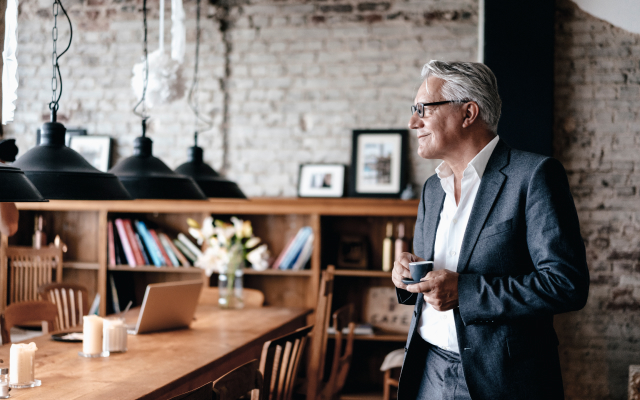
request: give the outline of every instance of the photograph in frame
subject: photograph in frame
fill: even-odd
[[[345,165],[339,164],[302,164],[300,167],[298,185],[298,197],[342,197],[344,194],[345,180]]]
[[[101,171],[107,172],[110,166],[111,156],[111,138],[108,136],[72,136],[69,147],[81,154],[92,166]]]
[[[350,185],[350,195],[362,197],[398,197],[405,186],[405,161],[407,130],[354,130],[353,135],[352,177]]]

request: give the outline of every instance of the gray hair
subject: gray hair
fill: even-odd
[[[432,60],[422,68],[422,77],[425,82],[431,75],[445,81],[441,89],[441,94],[448,100],[461,101],[473,101],[477,103],[479,108],[479,117],[488,127],[492,132],[496,133],[501,111],[501,101],[498,91],[497,81],[492,71],[485,64],[470,62],[448,62]]]

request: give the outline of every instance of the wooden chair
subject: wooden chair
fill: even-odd
[[[384,372],[383,387],[383,400],[390,400],[391,394],[391,388],[397,389],[399,384],[398,379],[392,376],[393,370],[399,370],[402,366],[405,353],[403,347],[402,349],[398,349],[391,352],[386,355],[381,367],[380,370]]]
[[[322,397],[327,400],[332,399],[338,399],[341,391],[344,386],[350,368],[353,352],[353,346],[355,323],[353,320],[354,312],[354,308],[353,304],[349,304],[342,307],[333,313],[333,327],[335,331],[335,342],[333,358],[331,370],[328,382],[325,385],[322,392]],[[343,331],[346,327],[348,333],[345,335]]]
[[[57,307],[52,303],[48,301],[27,301],[9,305],[4,312],[0,326],[0,331],[3,344],[11,343],[9,332],[11,328],[16,325],[34,321],[38,321],[47,322],[47,324],[43,324],[43,334],[47,334],[48,332],[57,330],[55,323],[58,315]]]
[[[259,368],[259,360],[253,360],[231,371],[220,378],[213,383],[214,400],[236,400],[247,395],[254,390],[260,390],[263,386],[263,378]]]
[[[331,313],[331,307],[333,295],[333,289],[335,269],[333,265],[329,265],[327,270],[323,271],[321,281],[317,306],[315,313],[315,322],[312,334],[312,339],[309,364],[307,374],[307,399],[312,400],[317,398],[321,392],[320,389],[323,377],[327,343],[327,331],[329,324]]]
[[[208,382],[200,387],[174,397],[168,400],[213,400],[213,393],[212,382]]]
[[[264,294],[260,290],[247,288],[243,288],[243,301],[245,306],[252,307],[262,307],[264,303]],[[219,290],[217,287],[203,287],[200,296],[199,300],[199,304],[205,304],[216,305],[218,304]]]
[[[62,330],[81,325],[83,321],[82,317],[88,314],[89,309],[88,298],[88,291],[85,286],[69,283],[50,283],[39,287],[38,292],[43,300],[47,300],[56,305],[58,312],[58,317],[57,321],[59,330]]]
[[[24,301],[28,301],[39,300],[38,289],[41,286],[53,282],[61,282],[62,278],[62,249],[53,247],[47,247],[39,249],[34,249],[30,247],[14,246],[9,246],[4,249],[5,253],[3,256],[8,261],[10,278],[9,303],[16,303]]]
[[[264,385],[260,393],[256,392],[252,393],[252,400],[291,400],[293,393],[293,389],[299,366],[304,353],[305,348],[308,338],[313,326],[307,326],[282,337],[269,341],[264,344],[261,356],[259,370],[263,377]]]

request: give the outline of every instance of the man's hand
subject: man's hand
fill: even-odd
[[[402,289],[406,289],[407,285],[402,282],[402,279],[412,279],[409,267],[409,262],[422,261],[426,261],[419,257],[408,252],[403,252],[394,263],[394,267],[392,271],[392,281],[396,287]]]
[[[406,285],[406,290],[413,293],[423,293],[426,301],[437,311],[445,311],[453,309],[458,306],[458,273],[443,269],[445,270],[431,271],[418,284]]]

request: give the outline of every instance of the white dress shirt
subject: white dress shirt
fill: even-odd
[[[435,170],[445,192],[445,198],[436,235],[434,250],[434,270],[447,269],[456,273],[462,241],[481,180],[489,159],[499,140],[498,135],[486,145],[468,164],[463,173],[461,184],[460,204],[456,205],[454,191],[454,175],[450,167],[443,161]],[[425,302],[418,326],[418,332],[424,340],[443,349],[459,353],[458,343],[453,314],[453,310],[441,312],[437,311],[429,304]]]

